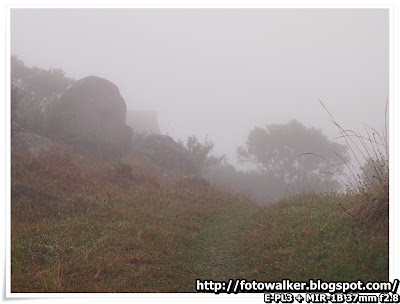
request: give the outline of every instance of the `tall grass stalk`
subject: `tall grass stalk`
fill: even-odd
[[[350,152],[353,157],[354,161],[346,161],[341,156],[336,153],[342,160],[348,172],[340,171],[340,175],[335,177],[346,187],[346,196],[353,201],[354,205],[352,212],[346,209],[346,213],[357,214],[355,217],[363,222],[368,222],[388,219],[389,161],[389,150],[387,124],[387,112],[388,102],[385,108],[385,127],[382,132],[378,132],[377,129],[367,124],[364,124],[364,134],[343,128],[334,118],[322,101],[319,101],[330,116],[332,123],[336,126],[339,132],[337,139],[343,139],[347,145]]]

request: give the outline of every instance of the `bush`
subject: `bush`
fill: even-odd
[[[131,177],[132,175],[133,170],[133,166],[131,163],[127,162],[122,159],[119,159],[115,164],[117,172],[117,176],[118,175],[126,177]]]

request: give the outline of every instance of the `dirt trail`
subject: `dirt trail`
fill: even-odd
[[[193,263],[193,267],[192,272],[194,279],[200,279],[227,280],[233,278],[241,278],[248,277],[252,270],[250,265],[244,258],[243,252],[246,250],[241,243],[241,239],[246,237],[247,223],[250,223],[257,209],[248,209],[238,208],[229,211],[222,215],[216,216],[204,221],[203,226],[197,240],[191,259]]]

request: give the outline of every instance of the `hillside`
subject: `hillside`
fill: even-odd
[[[388,229],[386,220],[366,223],[355,218],[352,214],[357,206],[350,197],[312,194],[292,197],[268,206],[257,205],[245,197],[213,187],[202,187],[178,176],[164,177],[152,164],[131,156],[117,162],[102,162],[74,154],[66,145],[60,144],[37,157],[22,153],[12,154],[11,179],[13,187],[11,225],[12,241],[11,246],[12,292],[195,292],[195,279],[227,280],[231,278],[243,278],[269,281],[287,278],[298,280],[317,278],[328,280],[353,280],[358,279],[379,281],[388,279]]]

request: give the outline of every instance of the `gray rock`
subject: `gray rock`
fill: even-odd
[[[173,140],[170,136],[162,135],[146,135],[137,137],[133,143],[135,152],[144,156],[154,162],[161,167],[169,171],[178,171],[185,175],[199,175],[199,170],[195,164],[195,160],[187,150],[181,145]]]
[[[11,152],[14,153],[28,152],[34,155],[34,156],[38,156],[42,153],[48,151],[52,146],[54,142],[49,139],[35,134],[23,132],[15,133],[11,138]]]
[[[126,114],[126,124],[131,127],[134,131],[138,133],[157,134],[161,134],[159,126],[157,119],[157,112],[153,111],[136,111],[128,110]]]
[[[108,80],[94,76],[88,76],[78,81],[67,90],[61,97],[62,110],[72,118],[74,123],[74,127],[90,134],[100,135],[104,138],[115,136],[122,133],[122,131],[125,126],[126,110],[126,104],[119,91],[118,87]]]
[[[191,175],[187,176],[184,176],[184,182],[186,183],[194,186],[206,188],[210,187],[210,186],[209,182],[208,182],[200,176],[198,175]]]
[[[42,205],[51,204],[55,206],[61,206],[68,201],[67,200],[59,198],[49,193],[39,189],[36,189],[26,185],[17,183],[11,185],[11,201],[14,202],[22,198],[23,197],[27,197],[31,200],[35,201]]]
[[[23,132],[24,131],[18,123],[14,122],[12,122],[11,127],[11,134],[12,136],[20,132]]]

